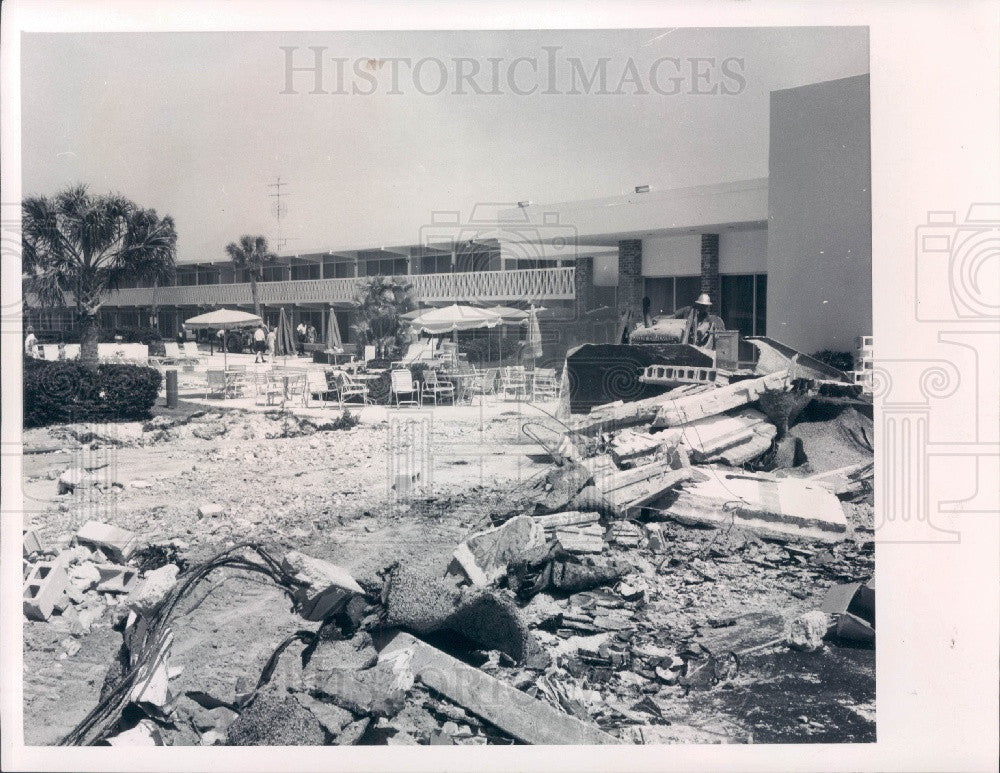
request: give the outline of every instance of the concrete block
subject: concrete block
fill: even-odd
[[[94,521],[88,521],[77,533],[75,539],[77,544],[104,551],[111,559],[119,563],[125,563],[138,546],[138,537],[135,533],[115,526]]]
[[[97,592],[121,594],[131,593],[138,585],[138,570],[127,566],[107,563],[95,565],[100,575],[100,581],[96,586]]]
[[[23,557],[27,557],[38,552],[42,552],[43,548],[38,534],[33,530],[23,530]]]
[[[86,591],[94,587],[100,583],[102,579],[101,573],[93,562],[89,561],[88,561],[69,567],[68,574],[71,584],[82,591]]]
[[[216,503],[208,503],[200,506],[198,510],[198,514],[200,518],[217,517],[224,513],[224,508],[220,505]]]
[[[381,650],[380,659],[395,658],[407,652],[409,665],[419,681],[454,702],[523,742],[531,744],[618,744],[619,740],[596,727],[561,711],[417,639],[409,634],[400,632]]]
[[[58,559],[52,561],[35,563],[23,584],[23,613],[30,619],[38,621],[46,621],[63,601],[68,584],[65,562]]]

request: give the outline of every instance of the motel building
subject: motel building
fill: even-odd
[[[542,205],[526,202],[478,206],[468,213],[437,213],[420,233],[393,246],[344,249],[336,246],[284,255],[267,267],[257,289],[267,323],[274,325],[282,307],[295,325],[304,320],[325,335],[329,314],[335,314],[345,342],[351,343],[358,285],[368,276],[399,276],[412,285],[412,298],[419,307],[457,303],[545,307],[540,317],[546,359],[561,359],[567,348],[583,342],[612,342],[621,310],[632,309],[633,321],[641,318],[643,298],[649,297],[652,314],[671,314],[707,291],[727,327],[748,335],[767,335],[808,354],[821,350],[852,351],[857,337],[872,334],[869,82],[865,75],[771,92],[769,177],[678,188],[663,187],[654,180],[636,180],[636,192],[607,198]],[[173,286],[124,286],[108,295],[101,311],[104,330],[157,325],[163,337],[172,338],[186,318],[220,307],[253,310],[248,277],[223,259],[179,263]],[[72,310],[44,311],[28,308],[25,321],[51,337],[72,324]]]

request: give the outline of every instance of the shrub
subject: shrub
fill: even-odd
[[[24,401],[24,424],[25,428],[45,426],[58,423],[131,421],[147,419],[158,394],[161,382],[161,374],[153,368],[127,364],[100,364],[95,371],[76,361],[45,361],[26,359],[24,363],[23,395]]]
[[[469,362],[473,364],[483,364],[496,363],[498,359],[507,359],[514,355],[522,342],[512,338],[503,337],[498,339],[492,335],[488,337],[478,338],[460,343],[459,350],[467,354]]]

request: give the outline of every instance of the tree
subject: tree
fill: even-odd
[[[25,290],[34,293],[39,305],[66,306],[65,292],[72,292],[80,325],[81,363],[96,369],[98,358],[99,311],[105,294],[120,287],[123,280],[132,279],[144,282],[164,282],[172,279],[176,260],[176,233],[173,219],[168,216],[159,219],[154,209],[145,209],[117,194],[91,195],[83,184],[65,190],[52,197],[30,197],[22,201],[22,270]]]
[[[390,344],[399,347],[403,344],[404,328],[400,315],[414,308],[410,293],[412,285],[398,278],[389,276],[376,276],[364,280],[360,285],[357,298],[359,320],[351,326],[363,344]]]
[[[233,267],[238,270],[247,270],[251,287],[251,291],[255,314],[260,316],[261,312],[257,283],[263,279],[263,269],[266,264],[274,262],[278,256],[270,251],[267,240],[264,236],[257,236],[243,235],[239,241],[228,244],[225,249],[231,260]]]

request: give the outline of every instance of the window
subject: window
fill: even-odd
[[[288,278],[287,267],[283,265],[273,265],[269,266],[264,266],[262,273],[262,281],[268,282],[275,281],[283,281]]]
[[[450,254],[441,254],[439,255],[427,255],[414,259],[414,268],[416,273],[424,274],[451,273],[451,258]]]
[[[727,329],[737,329],[743,337],[766,334],[766,273],[756,275],[722,275],[721,314]]]
[[[700,293],[701,283],[700,276],[679,276],[675,277],[665,277],[647,278],[644,282],[644,295],[651,299],[651,315],[669,315],[683,308],[692,304]]]
[[[290,266],[291,279],[296,280],[319,279],[321,267],[319,263],[309,263],[305,264],[298,264]]]

